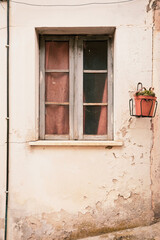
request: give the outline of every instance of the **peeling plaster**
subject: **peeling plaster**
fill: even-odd
[[[149,12],[151,10],[155,10],[159,9],[158,3],[160,3],[160,0],[149,0],[149,2],[147,6],[146,11]]]
[[[16,218],[16,214],[17,216],[16,210],[12,212],[12,216],[11,216],[13,223],[13,228],[11,232],[13,239],[34,240],[44,239],[45,240],[60,240],[64,239],[69,240],[73,240],[90,236],[94,236],[118,230],[135,227],[136,226],[146,225],[152,222],[153,215],[151,209],[149,211],[150,200],[144,200],[139,194],[131,192],[119,193],[113,190],[112,190],[107,193],[107,197],[104,201],[100,200],[96,202],[94,207],[92,206],[86,206],[85,211],[81,212],[80,210],[77,214],[72,214],[62,209],[58,212],[43,212],[42,214],[25,216]],[[108,198],[111,193],[114,200],[114,206],[108,206]]]
[[[113,184],[114,183],[117,183],[119,181],[116,179],[112,179]]]
[[[143,152],[140,157],[142,159],[144,155]]]
[[[127,127],[124,127],[120,130],[122,134],[122,137],[124,137],[127,133],[128,132],[126,128]]]
[[[62,209],[58,212],[43,213],[39,215],[33,215],[20,218],[13,217],[14,226],[13,229],[13,239],[34,240],[44,239],[47,240],[60,240],[64,239],[69,240],[73,240],[84,237],[93,236],[122,229],[136,227],[134,226],[144,225],[148,224],[152,219],[152,215],[151,211],[148,211],[147,201],[145,202],[141,199],[140,195],[130,192],[125,195],[119,194],[115,201],[115,207],[111,207],[106,209],[103,202],[99,201],[96,203],[94,208],[90,206],[86,207],[86,213],[79,212],[76,214],[71,214]]]
[[[125,137],[128,132],[128,129],[130,129],[131,125],[133,122],[133,118],[131,117],[130,116],[129,120],[125,121],[122,128],[119,130],[119,133],[123,136],[121,137]]]

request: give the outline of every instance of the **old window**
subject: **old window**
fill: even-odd
[[[106,36],[41,36],[40,53],[40,139],[57,139],[61,140],[65,139],[72,140],[112,140],[113,125],[112,112],[113,107],[112,98],[112,63],[110,38]]]

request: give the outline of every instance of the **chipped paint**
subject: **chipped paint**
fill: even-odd
[[[146,8],[147,12],[151,11],[149,10],[154,10],[154,11],[159,9],[159,5],[160,1],[158,0],[149,0],[149,2]]]
[[[128,228],[132,228],[141,225],[145,225],[149,223],[149,219],[146,215],[145,208],[145,203],[141,203],[137,204],[135,200],[139,199],[141,201],[141,197],[135,194],[129,193],[128,195],[124,196],[119,195],[115,203],[115,207],[118,207],[118,212],[113,209],[107,210],[107,215],[103,203],[99,201],[96,203],[95,208],[87,207],[85,213],[80,212],[76,215],[70,214],[63,209],[59,212],[42,213],[41,215],[34,215],[21,218],[14,218],[13,235],[16,239],[18,235],[23,240],[35,239],[60,240],[62,239],[73,240],[84,237],[93,236],[105,233],[123,229]],[[132,208],[134,209],[138,208],[139,216],[131,211],[128,200],[131,199]],[[125,216],[127,213],[127,222]],[[112,220],[108,221],[111,217]]]
[[[160,1],[155,1],[154,16],[154,34],[156,34],[156,32],[160,32]]]
[[[122,134],[122,137],[126,136],[127,132],[127,131],[126,127],[124,127],[120,130]]]
[[[54,212],[31,215],[24,217],[16,217],[17,213],[12,212],[13,229],[12,229],[11,233],[14,238],[19,238],[24,240],[35,239],[60,240],[62,239],[73,240],[90,236],[94,236],[122,229],[131,228],[142,225],[148,225],[153,217],[151,209],[148,212],[150,201],[145,200],[145,203],[140,195],[130,192],[123,194],[118,194],[114,202],[114,206],[107,208],[107,203],[109,199],[109,193],[105,201],[100,201],[96,202],[94,207],[88,206],[86,207],[84,212],[80,212],[80,211],[76,214],[72,214],[62,209],[58,212]],[[116,194],[114,193],[112,197]]]

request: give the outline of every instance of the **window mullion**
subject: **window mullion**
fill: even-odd
[[[69,46],[69,124],[70,132],[69,130],[70,134],[70,139],[74,139],[74,78],[75,72],[74,74],[75,69],[74,64],[74,41],[73,37],[70,37]]]
[[[112,71],[113,67],[112,53],[111,48],[111,39],[108,39],[108,140],[114,139],[113,138],[113,69]]]
[[[74,124],[74,139],[75,139],[79,140],[83,138],[83,41],[81,38],[75,37],[75,99]]]
[[[45,137],[45,40],[42,36],[40,44],[41,45],[40,50],[41,48],[40,53],[40,139],[44,139]]]

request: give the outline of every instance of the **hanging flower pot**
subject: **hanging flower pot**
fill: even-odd
[[[144,116],[142,117],[147,116],[152,117],[154,113],[155,106],[156,100],[157,98],[152,96],[148,96],[140,95],[134,97],[135,101],[135,105],[136,115],[139,116]]]
[[[154,117],[156,112],[157,106],[157,98],[155,95],[154,90],[153,88],[149,88],[149,90],[142,86],[142,83],[138,83],[137,86],[137,91],[134,96],[135,108],[135,114],[133,114],[133,99],[131,99],[129,100],[130,114],[131,116],[142,117]],[[140,85],[140,90],[139,88]]]

